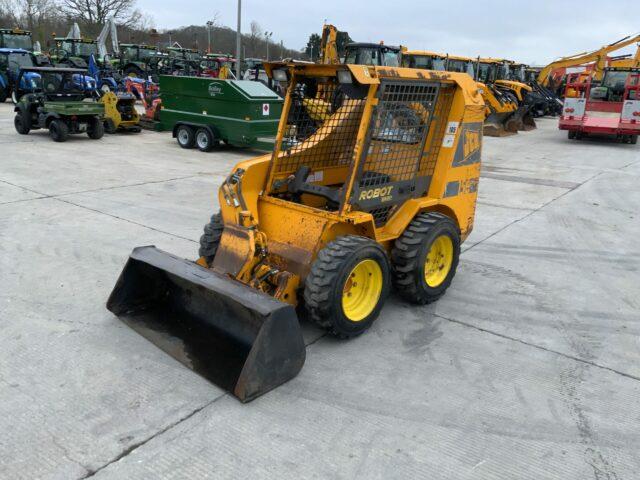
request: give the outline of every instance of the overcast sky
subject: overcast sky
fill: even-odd
[[[629,0],[583,0],[578,2],[565,0],[543,0],[519,2],[503,0],[474,1],[468,0],[433,1],[423,0],[394,0],[381,2],[360,0],[327,0],[305,1],[283,0],[243,0],[242,31],[248,33],[251,20],[257,21],[264,30],[273,31],[273,41],[283,40],[286,47],[300,49],[305,45],[310,34],[314,32],[320,33],[324,19],[350,34],[355,41],[384,41],[388,44],[401,44],[413,49],[426,49],[444,53],[472,56],[479,55],[509,58],[529,64],[545,64],[558,57],[593,49],[640,31],[640,23],[637,19],[637,2]],[[237,4],[235,0],[222,0],[207,2],[200,0],[138,0],[139,7],[154,18],[156,28],[172,28],[194,24],[203,24],[217,12],[223,25],[235,28]],[[634,52],[636,47],[629,47],[620,53]]]

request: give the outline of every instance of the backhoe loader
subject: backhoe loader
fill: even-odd
[[[497,77],[497,65],[493,64],[483,66],[478,64],[478,60],[466,57],[444,55],[426,51],[410,50],[404,49],[402,53],[401,63],[404,67],[421,68],[417,66],[430,67],[437,70],[464,72],[468,74],[477,81],[477,85],[482,94],[485,104],[485,118],[483,130],[484,135],[499,137],[516,134],[519,129],[525,128],[520,117],[516,116],[518,109],[517,99],[493,85]]]
[[[336,337],[349,338],[364,333],[379,315],[392,285],[403,299],[419,305],[435,301],[449,288],[458,264],[461,242],[467,238],[473,227],[480,167],[484,104],[475,82],[466,74],[376,66],[309,64],[266,64],[269,75],[288,86],[273,153],[236,164],[218,191],[219,209],[204,228],[197,262],[187,261],[150,246],[134,249],[107,303],[107,308],[159,347],[246,403],[296,376],[305,361],[305,348],[295,308],[303,315]],[[304,104],[307,100],[317,105],[319,112],[312,118]]]

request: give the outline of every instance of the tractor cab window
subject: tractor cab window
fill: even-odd
[[[399,57],[398,52],[390,49],[384,49],[382,54],[383,60],[382,65],[392,67],[399,67]]]
[[[78,43],[77,46],[77,51],[79,56],[83,56],[89,57],[92,53],[94,56],[97,55],[97,45],[93,43]]]
[[[139,48],[138,51],[139,58],[142,60],[146,60],[150,58],[155,56],[156,51],[154,49],[146,48]]]
[[[22,34],[2,34],[4,42],[4,47],[9,48],[32,50],[33,46],[31,36]]]
[[[346,55],[345,62],[347,64],[376,65],[379,65],[379,50],[376,48],[353,48],[348,50]]]
[[[407,57],[407,59],[403,61],[403,65],[411,68],[432,70],[445,71],[445,63],[444,59],[431,56],[427,55],[412,55]]]
[[[136,48],[134,47],[126,47],[126,49],[124,51],[124,57],[127,59],[131,60],[136,59],[137,55]]]
[[[33,67],[34,65],[31,55],[24,53],[11,53],[8,57],[8,67],[13,70],[19,70],[20,68],[24,68]]]
[[[629,75],[629,72],[623,71],[607,71],[604,77],[602,82],[602,86],[605,87],[616,90],[623,90],[627,79]]]
[[[498,68],[498,79],[509,79],[510,77],[510,68],[508,64],[506,63],[502,63]]]
[[[478,80],[483,83],[492,83],[495,79],[495,65],[487,63],[480,63],[478,70]]]

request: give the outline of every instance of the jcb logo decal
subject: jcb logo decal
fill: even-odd
[[[361,191],[359,196],[359,200],[367,200],[382,197],[381,201],[386,201],[390,199],[391,193],[394,187],[392,186],[384,187],[366,190]]]
[[[479,131],[465,130],[464,139],[464,157],[466,158],[480,148],[480,135]]]

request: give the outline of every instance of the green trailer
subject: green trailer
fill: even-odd
[[[160,113],[160,130],[170,130],[182,148],[196,147],[203,151],[208,151],[221,141],[237,147],[248,147],[265,150],[272,150],[282,110],[283,98],[258,81],[226,80],[198,77],[160,76],[160,87],[162,106]]]

